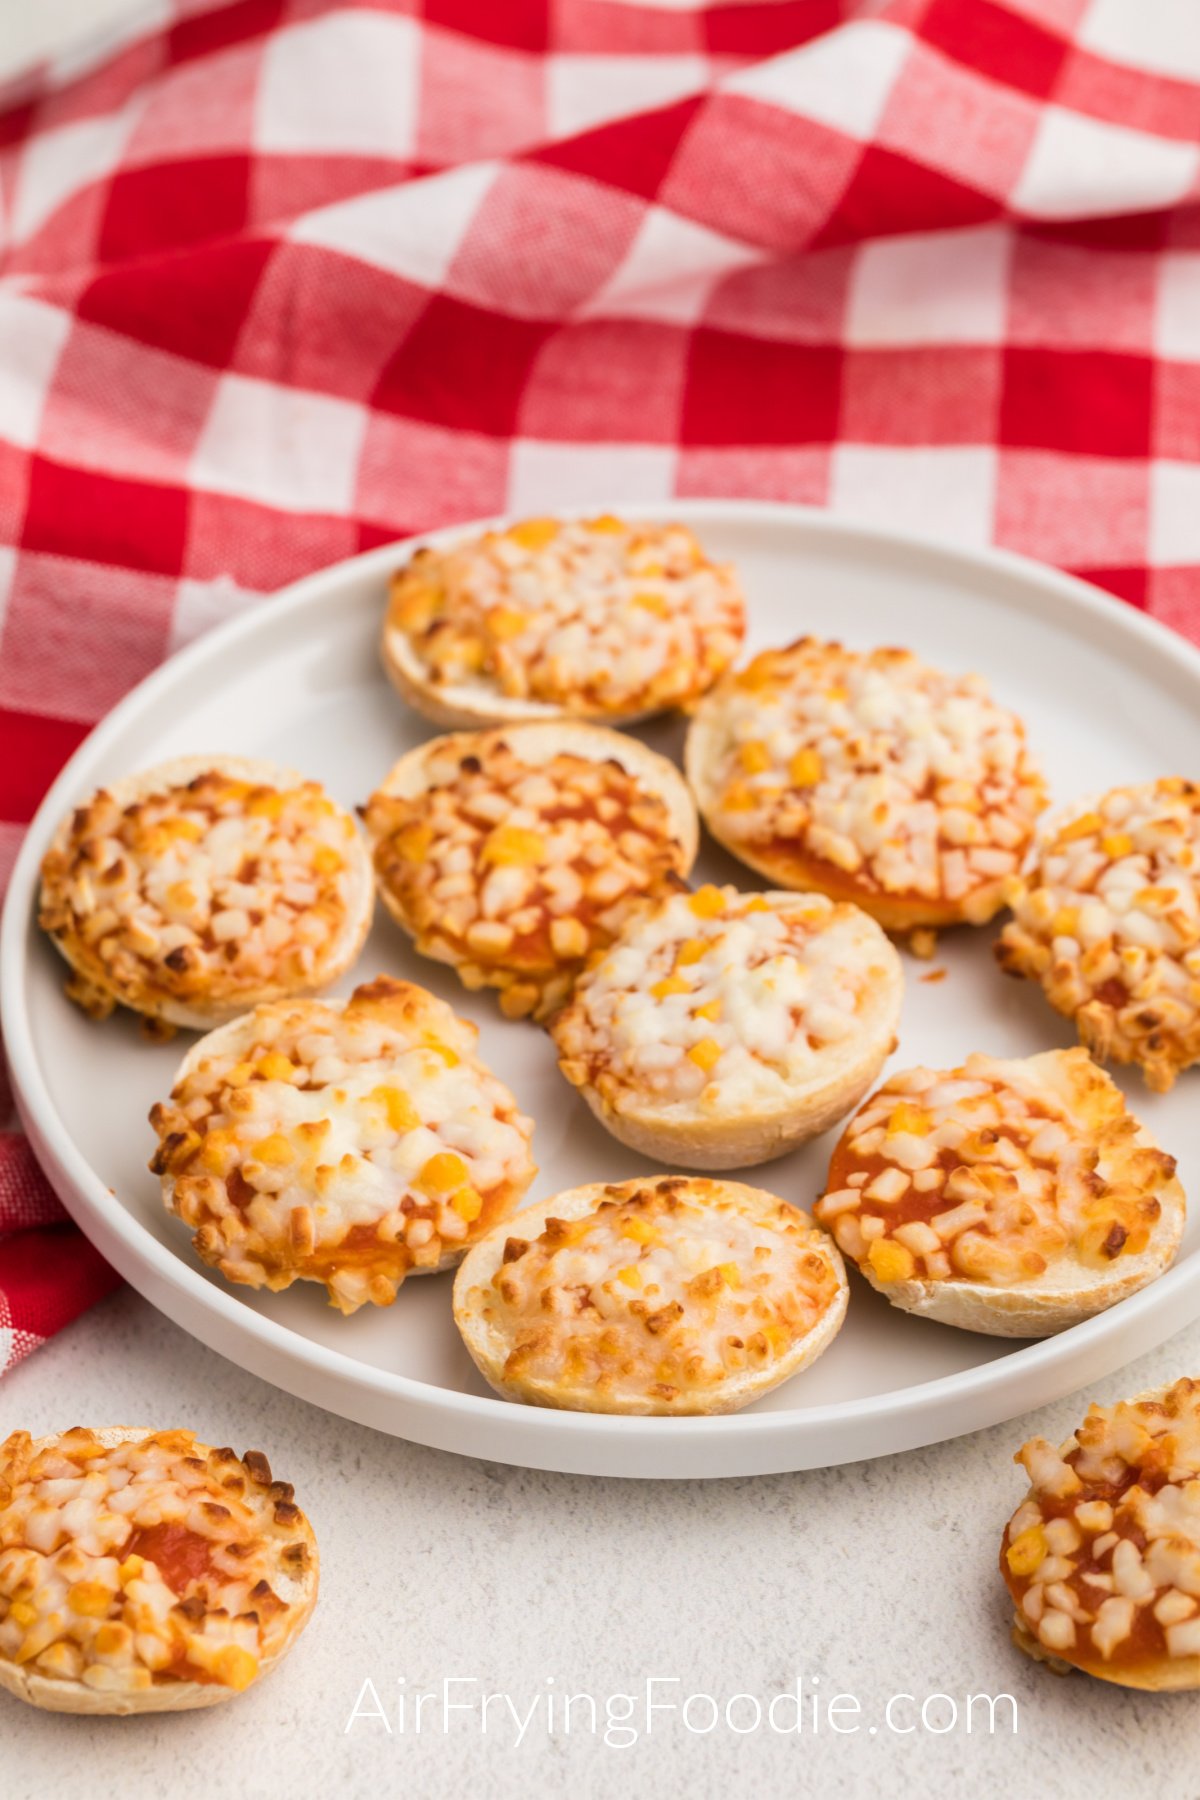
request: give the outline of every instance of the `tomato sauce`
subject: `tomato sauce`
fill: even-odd
[[[1081,1491],[1068,1496],[1038,1494],[1037,1502],[1044,1521],[1073,1516],[1075,1507],[1085,1501],[1106,1501],[1116,1514],[1127,1492],[1135,1486],[1154,1494],[1166,1483],[1162,1470],[1126,1468],[1118,1482],[1094,1480],[1085,1483]],[[1107,1660],[1094,1650],[1090,1658],[1082,1647],[1063,1654],[1068,1661],[1094,1661],[1098,1667],[1128,1667],[1166,1654],[1166,1632],[1153,1613],[1153,1603],[1135,1607],[1132,1632],[1116,1646]],[[1109,1563],[1096,1560],[1091,1547],[1101,1533],[1084,1533],[1081,1547],[1070,1555],[1076,1566],[1066,1583],[1094,1614],[1111,1590],[1090,1585],[1089,1576],[1111,1574]],[[1001,1557],[1001,1570],[1018,1606],[1036,1577],[1014,1575],[1007,1567],[1005,1555],[1010,1538],[1006,1531]],[[1144,1553],[1148,1543],[1144,1533],[1127,1515],[1114,1519],[1114,1528]],[[1074,1467],[1078,1452],[1065,1459]]]
[[[557,825],[598,821],[614,843],[628,830],[649,835],[632,817],[633,810],[651,808],[660,815],[656,824],[661,835],[648,859],[652,876],[676,868],[678,853],[664,802],[641,792],[626,771],[606,766],[601,795],[566,798],[539,809],[536,829],[552,832]],[[471,950],[471,959],[479,964],[533,971],[558,968],[564,959],[554,950],[550,934],[552,894],[536,873],[520,909],[537,908],[542,915],[534,926],[518,934],[500,958]],[[432,902],[419,868],[391,859],[385,844],[380,867],[405,898],[417,923],[456,943],[464,942],[460,933],[439,916],[441,909]],[[601,926],[597,915],[612,903],[595,903],[584,897],[570,914],[589,932],[589,949],[604,948],[612,939],[612,931]],[[581,855],[568,864],[582,879],[593,873],[593,865]],[[618,809],[609,819],[600,819],[598,801],[615,801]],[[556,763],[550,762],[544,771],[553,779]],[[622,898],[637,898],[639,890],[632,890]],[[410,822],[420,822],[418,811]],[[485,873],[477,867],[477,880]]]
[[[150,1527],[137,1528],[122,1549],[123,1556],[137,1555],[155,1564],[164,1582],[178,1595],[183,1595],[188,1588],[210,1573],[213,1546],[208,1539],[178,1523],[165,1523]]]

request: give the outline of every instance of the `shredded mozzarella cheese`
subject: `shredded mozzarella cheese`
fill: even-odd
[[[243,1689],[256,1678],[264,1661],[278,1654],[296,1625],[313,1564],[312,1533],[287,1484],[275,1481],[262,1453],[207,1448],[188,1431],[159,1432],[106,1448],[91,1430],[76,1429],[36,1446],[27,1432],[14,1432],[0,1448],[0,1656],[49,1678],[77,1682],[100,1693],[135,1694],[185,1681]]]
[[[633,525],[606,516],[578,523],[535,518],[443,551],[421,550],[394,579],[388,627],[403,634],[430,679],[442,686],[484,682],[504,697],[547,703],[581,716],[624,716],[683,704],[706,690],[737,654],[745,626],[742,594],[732,569],[709,562],[686,527]]]
[[[780,904],[730,888],[705,887],[692,894],[673,895],[639,917],[580,979],[571,1003],[552,1027],[562,1068],[574,1085],[591,1085],[617,1110],[655,1105],[725,1111],[777,1102],[818,1075],[830,1051],[846,1048],[862,1029],[860,1009],[878,971],[863,941],[863,930],[878,931],[856,911],[811,894]]]
[[[1099,1271],[1147,1250],[1163,1211],[1156,1193],[1174,1176],[1175,1160],[1156,1148],[1130,1145],[1137,1128],[1119,1091],[1081,1049],[1056,1053],[1053,1080],[1044,1056],[1032,1064],[972,1055],[963,1067],[947,1074],[921,1068],[895,1075],[860,1109],[833,1154],[827,1192],[814,1208],[816,1218],[831,1229],[841,1249],[883,1281],[969,1279],[1001,1287],[1038,1279],[1063,1256]]]
[[[300,1278],[324,1282],[334,1305],[348,1313],[365,1303],[390,1304],[408,1272],[438,1268],[511,1210],[535,1173],[528,1149],[533,1124],[519,1113],[511,1093],[474,1054],[476,1030],[422,990],[381,977],[342,1006],[320,1001],[275,1003],[241,1020],[234,1043],[201,1058],[150,1116],[161,1141],[152,1169],[165,1177],[167,1205],[194,1230],[196,1251],[231,1281],[277,1290]]]
[[[1017,1456],[1029,1474],[1033,1489],[1005,1530],[1001,1567],[1017,1605],[1019,1625],[1049,1654],[1085,1666],[1133,1671],[1140,1664],[1200,1657],[1200,1383],[1184,1377],[1161,1396],[1091,1408],[1078,1430],[1057,1449],[1041,1437],[1030,1440]]]
[[[1166,1092],[1180,1071],[1200,1059],[1200,788],[1180,778],[1168,778],[1140,786],[1116,789],[1058,819],[1039,846],[1035,866],[1008,890],[1013,917],[1003,930],[995,953],[1005,972],[1039,981],[1053,1006],[1076,1022],[1082,1040],[1099,1059],[1140,1064],[1150,1087]]]
[[[800,856],[814,884],[820,885],[808,864],[827,865],[839,890],[953,905],[966,917],[988,917],[1000,903],[999,882],[1016,871],[1046,797],[1042,780],[1029,757],[1020,719],[994,702],[980,676],[952,676],[927,666],[907,651],[888,649],[860,653],[807,638],[784,650],[765,652],[724,682],[705,704],[701,716],[715,734],[705,808],[725,842],[761,857]]]

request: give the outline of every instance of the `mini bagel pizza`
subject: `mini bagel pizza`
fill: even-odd
[[[347,1315],[366,1303],[390,1305],[406,1276],[433,1272],[457,1262],[470,1243],[513,1210],[536,1171],[530,1157],[531,1122],[520,1113],[510,1092],[475,1054],[477,1030],[420,987],[381,976],[347,1000],[302,1000],[264,1005],[202,1038],[183,1061],[169,1102],[156,1104],[149,1116],[161,1142],[150,1169],[161,1176],[165,1206],[192,1228],[198,1255],[233,1283],[279,1291],[299,1279],[323,1283],[334,1306]]]
[[[903,983],[898,955],[879,927],[858,908],[817,895],[739,893],[735,888],[707,887],[666,897],[637,915],[580,978],[570,1002],[551,1026],[562,1070],[600,1120],[622,1143],[658,1159],[703,1169],[743,1167],[778,1156],[827,1128],[857,1103],[894,1047]]]
[[[1074,1020],[1082,1042],[1102,1061],[1139,1064],[1150,1088],[1167,1092],[1181,1071],[1200,1059],[1200,788],[1177,777],[1114,790],[1065,814],[1042,836],[1032,870],[1010,885],[1008,897],[1013,913],[996,946],[996,956],[1005,973],[1039,981],[1053,1008]]]
[[[36,1707],[61,1712],[112,1714],[193,1709],[227,1700],[271,1670],[291,1650],[317,1600],[318,1554],[311,1526],[295,1503],[291,1485],[274,1480],[265,1455],[201,1445],[191,1431],[123,1428],[77,1429],[36,1440],[17,1430],[0,1447],[0,1686]]]
[[[697,853],[698,824],[688,789],[674,765],[633,738],[591,724],[559,719],[435,739],[403,756],[363,811],[383,903],[424,954],[454,966],[467,987],[493,986],[501,989],[501,1008],[509,1017],[543,1016],[562,1003],[591,952],[606,946],[640,901],[687,874]]]
[[[496,1227],[464,1260],[454,1282],[454,1316],[469,1352],[489,1384],[506,1398],[561,1409],[637,1414],[706,1414],[736,1411],[813,1362],[834,1338],[845,1316],[848,1288],[842,1261],[829,1238],[802,1213],[771,1194],[736,1182],[674,1176],[580,1187],[524,1209],[509,1226]]]
[[[629,524],[608,515],[590,520],[531,519],[440,549],[420,549],[394,578],[383,632],[382,655],[387,673],[405,700],[438,724],[468,727],[563,715],[617,723],[691,703],[733,662],[744,632],[744,599],[732,568],[710,562],[690,530],[681,525]]]
[[[1015,1458],[1030,1476],[1030,1492],[1005,1528],[999,1567],[1015,1605],[1013,1641],[1021,1650],[1062,1674],[1076,1669],[1122,1687],[1162,1691],[1200,1688],[1200,1382],[1184,1378],[1165,1388],[1110,1406],[1091,1405],[1081,1426],[1057,1449],[1042,1437],[1029,1440]]]
[[[768,1161],[825,1130],[858,1103],[894,1047],[903,983],[897,952],[867,914],[819,895],[743,895],[734,887],[700,887],[696,892],[670,895],[640,913],[579,979],[569,1004],[551,1025],[561,1070],[616,1139],[647,1156],[693,1168],[739,1168]]]
[[[374,904],[369,855],[352,818],[327,797],[320,785],[270,763],[224,756],[179,758],[101,789],[63,821],[43,862],[39,921],[74,970],[66,991],[87,1013],[103,1019],[119,1004],[160,1022],[202,1029],[263,1000],[321,989],[353,964],[369,929]]]
[[[1127,1111],[1122,1093],[1082,1049],[1049,1051],[1023,1060],[1000,1060],[976,1053],[950,1074],[919,1068],[892,1076],[851,1121],[833,1154],[826,1192],[813,1211],[873,1286],[901,1309],[973,1331],[1003,1336],[1046,1336],[1103,1310],[1157,1277],[1174,1259],[1182,1234],[1186,1206],[1173,1161]]]
[[[988,921],[1003,903],[1005,880],[1017,872],[1045,800],[1044,785],[1027,751],[1023,723],[991,698],[981,677],[945,675],[902,649],[879,649],[864,653],[805,637],[787,649],[766,652],[726,679],[697,707],[686,745],[688,779],[709,829],[735,856],[782,887],[819,891],[859,904],[890,931]]]

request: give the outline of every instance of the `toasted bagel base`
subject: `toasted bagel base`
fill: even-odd
[[[586,1397],[556,1382],[525,1377],[511,1380],[504,1372],[510,1347],[503,1333],[485,1319],[480,1296],[503,1261],[505,1243],[515,1230],[528,1235],[540,1234],[549,1216],[569,1221],[584,1217],[610,1197],[613,1184],[591,1183],[535,1203],[494,1229],[469,1252],[455,1276],[453,1302],[455,1323],[476,1366],[493,1389],[507,1399],[549,1408],[644,1416],[713,1415],[737,1411],[814,1362],[834,1339],[845,1318],[849,1289],[841,1256],[830,1237],[818,1247],[830,1253],[830,1263],[838,1282],[835,1299],[811,1331],[766,1369],[742,1371],[727,1378],[705,1398],[685,1397],[681,1404],[649,1400],[624,1401],[591,1392]],[[739,1183],[721,1184],[768,1219],[780,1205],[778,1197]],[[620,1185],[634,1188],[655,1182],[652,1177]],[[813,1225],[817,1239],[824,1235]],[[806,1214],[797,1216],[811,1225]]]
[[[185,1003],[167,996],[136,999],[106,976],[102,966],[72,934],[47,934],[61,955],[85,982],[123,1008],[184,1028],[202,1030],[269,1000],[319,991],[332,984],[355,963],[370,930],[374,907],[374,880],[369,851],[357,828],[347,850],[351,888],[345,921],[323,967],[317,988],[266,983],[226,1003]],[[211,769],[236,780],[281,787],[300,786],[307,778],[292,769],[264,760],[229,755],[179,757],[102,787],[122,809],[168,788],[180,786]],[[64,851],[72,829],[73,811],[62,820],[49,849]]]
[[[170,1681],[133,1693],[114,1693],[93,1689],[82,1682],[51,1677],[0,1656],[0,1686],[19,1699],[41,1710],[97,1716],[126,1716],[138,1713],[186,1711],[218,1704],[238,1697],[235,1690],[217,1682]],[[309,1552],[309,1564],[301,1577],[277,1577],[279,1586],[293,1590],[285,1596],[293,1610],[284,1643],[274,1654],[261,1658],[254,1685],[281,1662],[293,1646],[316,1604],[319,1585],[319,1556],[312,1528],[304,1517],[305,1538]],[[154,1427],[123,1427],[92,1428],[97,1439],[108,1448],[153,1435]],[[35,1453],[54,1441],[53,1436],[35,1440]]]
[[[820,1075],[806,1086],[796,1086],[775,1104],[715,1113],[694,1102],[659,1105],[639,1101],[630,1090],[622,1090],[622,1106],[615,1106],[588,1083],[578,1089],[595,1116],[613,1136],[628,1147],[660,1161],[698,1171],[713,1172],[753,1166],[783,1156],[844,1118],[865,1094],[896,1045],[904,982],[901,961],[893,945],[865,918],[861,919],[862,954],[878,961],[883,977],[869,987],[862,1012],[862,1030],[855,1039],[822,1053]],[[798,901],[792,892],[768,891],[761,896],[773,910],[786,911]]]
[[[981,883],[959,901],[940,900],[918,895],[888,894],[872,884],[856,882],[851,874],[822,859],[807,856],[795,846],[764,849],[739,839],[723,820],[711,772],[719,754],[720,737],[713,705],[702,705],[690,723],[685,743],[684,764],[688,782],[709,832],[738,861],[788,890],[821,892],[832,899],[856,904],[886,930],[900,934],[922,927],[942,929],[961,924],[980,925],[989,922],[1004,905],[1004,880]]]
[[[1060,1256],[1036,1279],[1003,1287],[965,1279],[934,1280],[917,1278],[889,1283],[880,1281],[868,1263],[856,1265],[867,1281],[892,1304],[905,1311],[958,1328],[992,1336],[1026,1338],[1047,1337],[1104,1311],[1152,1281],[1175,1260],[1186,1220],[1186,1200],[1180,1181],[1174,1176],[1155,1192],[1162,1210],[1150,1243],[1140,1255],[1121,1257],[1107,1270],[1094,1270]],[[1125,1144],[1125,1151],[1160,1148],[1146,1128],[1142,1126]],[[1058,1073],[1060,1053],[1051,1051],[1021,1060],[1029,1067],[1045,1062]]]
[[[400,697],[417,712],[442,727],[468,729],[555,720],[593,721],[597,724],[629,725],[656,715],[651,711],[613,712],[600,709],[578,711],[531,699],[504,696],[491,682],[444,684],[433,681],[419,657],[414,652],[406,634],[385,619],[381,640],[381,658],[384,670]]]
[[[429,765],[438,755],[465,756],[501,739],[521,758],[536,766],[562,753],[597,762],[614,760],[666,806],[672,832],[684,849],[680,877],[689,874],[698,851],[699,825],[696,810],[685,781],[673,763],[634,738],[598,725],[575,719],[557,718],[517,723],[489,731],[484,739],[474,732],[454,733],[427,741],[402,756],[381,783],[378,792],[414,799],[430,788]],[[403,908],[383,881],[378,882],[380,900],[394,921],[412,936]]]

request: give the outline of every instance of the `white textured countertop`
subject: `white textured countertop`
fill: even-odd
[[[112,1298],[0,1382],[0,1433],[81,1423],[185,1424],[213,1443],[263,1449],[312,1517],[322,1552],[322,1598],[306,1633],[286,1665],[258,1688],[214,1711],[156,1719],[90,1721],[37,1714],[0,1694],[0,1791],[6,1800],[211,1796],[219,1785],[245,1796],[954,1795],[960,1800],[1009,1792],[1091,1800],[1129,1792],[1193,1793],[1200,1754],[1200,1699],[1133,1695],[1030,1665],[1009,1646],[998,1533],[1023,1487],[1011,1450],[1034,1430],[1065,1436],[1083,1410],[1081,1398],[915,1454],[818,1473],[676,1485],[564,1477],[484,1464],[417,1448],[344,1422],[273,1390],[190,1340],[128,1291]],[[1103,1398],[1200,1371],[1200,1325],[1106,1384]],[[803,1678],[803,1731],[772,1729],[766,1705]],[[655,1711],[646,1734],[647,1677],[660,1677],[651,1698],[678,1707],[693,1693],[735,1700],[728,1724],[699,1699],[681,1712]],[[952,1696],[959,1721],[939,1734],[919,1728],[920,1705],[930,1695]],[[634,1718],[603,1742],[610,1696],[634,1696]],[[534,1706],[523,1740],[503,1697],[480,1730],[481,1696],[509,1696],[523,1719]],[[1013,1696],[995,1717],[970,1695]],[[795,1726],[794,1702],[777,1702],[774,1723]],[[945,1699],[929,1707],[935,1728],[950,1723]],[[561,1728],[563,1695],[575,1699],[569,1735]],[[428,1691],[417,1735],[412,1696]],[[547,1730],[547,1696],[556,1694],[554,1730]]]

